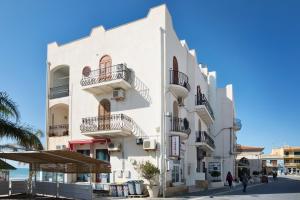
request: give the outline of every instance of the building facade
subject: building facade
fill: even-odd
[[[262,170],[262,161],[261,157],[263,153],[264,147],[258,147],[241,145],[237,145],[237,152],[238,152],[236,160],[237,172],[236,176],[240,178],[242,174],[245,170],[248,174],[248,175],[252,176],[254,171],[259,172],[263,171]]]
[[[138,163],[149,161],[158,166],[161,172],[160,177],[161,187],[165,188],[195,185],[199,181],[210,180],[209,171],[216,170],[221,172],[220,180],[224,182],[227,171],[235,171],[236,143],[236,132],[241,128],[240,121],[236,120],[232,85],[228,85],[224,88],[217,88],[216,72],[209,72],[207,67],[203,64],[199,64],[195,50],[190,50],[185,40],[179,40],[173,27],[171,17],[165,5],[151,9],[145,18],[108,30],[101,26],[93,29],[89,36],[60,46],[55,42],[48,45],[47,63],[47,150],[67,148],[92,157],[110,162],[112,173],[108,174],[97,174],[91,177],[85,174],[63,176],[66,182],[84,182],[90,179],[97,187],[106,189],[109,183],[127,181],[141,178],[136,168]]]
[[[299,174],[300,166],[300,147],[285,146],[277,148],[273,148],[271,154],[267,154],[262,156],[263,162],[263,166],[269,167],[273,167],[274,169],[272,170],[278,170],[278,173],[283,174],[281,173],[295,174]]]

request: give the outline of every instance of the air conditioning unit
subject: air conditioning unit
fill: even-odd
[[[177,102],[178,100],[178,105],[180,106],[184,106],[184,98],[182,97],[178,97]]]
[[[146,150],[155,150],[156,148],[156,141],[152,139],[144,139],[143,144],[143,149]]]
[[[120,151],[121,149],[121,144],[119,143],[110,143],[108,146],[108,151]]]
[[[66,145],[56,145],[56,149],[58,150],[62,150],[67,149]]]
[[[120,101],[120,100],[124,100],[125,98],[125,90],[121,88],[116,88],[118,89],[114,89],[113,92],[113,99]]]

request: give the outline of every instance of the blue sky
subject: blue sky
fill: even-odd
[[[179,37],[186,40],[190,48],[196,49],[199,61],[209,64],[209,69],[217,71],[218,75],[218,86],[223,87],[228,83],[234,84],[235,99],[237,115],[243,121],[243,128],[238,134],[238,142],[245,145],[252,145],[265,146],[268,153],[273,146],[290,145],[300,145],[300,118],[299,69],[300,47],[300,1],[284,0],[234,0],[162,1],[130,0],[126,1],[56,0],[41,1],[37,0],[0,0],[0,91],[7,91],[12,98],[18,103],[22,117],[22,121],[32,125],[37,128],[45,129],[45,104],[46,50],[47,44],[52,42],[65,43],[88,35],[93,27],[103,25],[106,29],[144,17],[150,8],[161,4],[166,3],[173,18],[173,23]]]

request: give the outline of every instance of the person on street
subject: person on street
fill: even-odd
[[[242,176],[243,190],[243,192],[246,192],[246,190],[248,182],[248,177],[247,173],[244,173]]]
[[[277,172],[273,172],[273,181],[276,181],[277,179]]]
[[[226,181],[227,181],[229,185],[229,189],[233,188],[232,187],[233,178],[230,171],[227,173]]]

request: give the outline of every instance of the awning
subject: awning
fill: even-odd
[[[4,161],[0,159],[0,170],[16,170],[16,168]]]
[[[49,150],[47,151],[34,151],[18,152],[14,152],[0,153],[0,158],[4,158],[8,159],[22,162],[29,163],[32,170],[39,171],[53,172],[70,173],[110,173],[111,171],[110,163],[92,158],[79,153],[70,151],[62,150]]]
[[[77,140],[73,140],[69,141],[69,146],[70,150],[74,150],[74,145],[92,144],[98,143],[102,144],[106,144],[111,142],[112,141],[108,138],[98,138],[94,139],[89,139]]]

